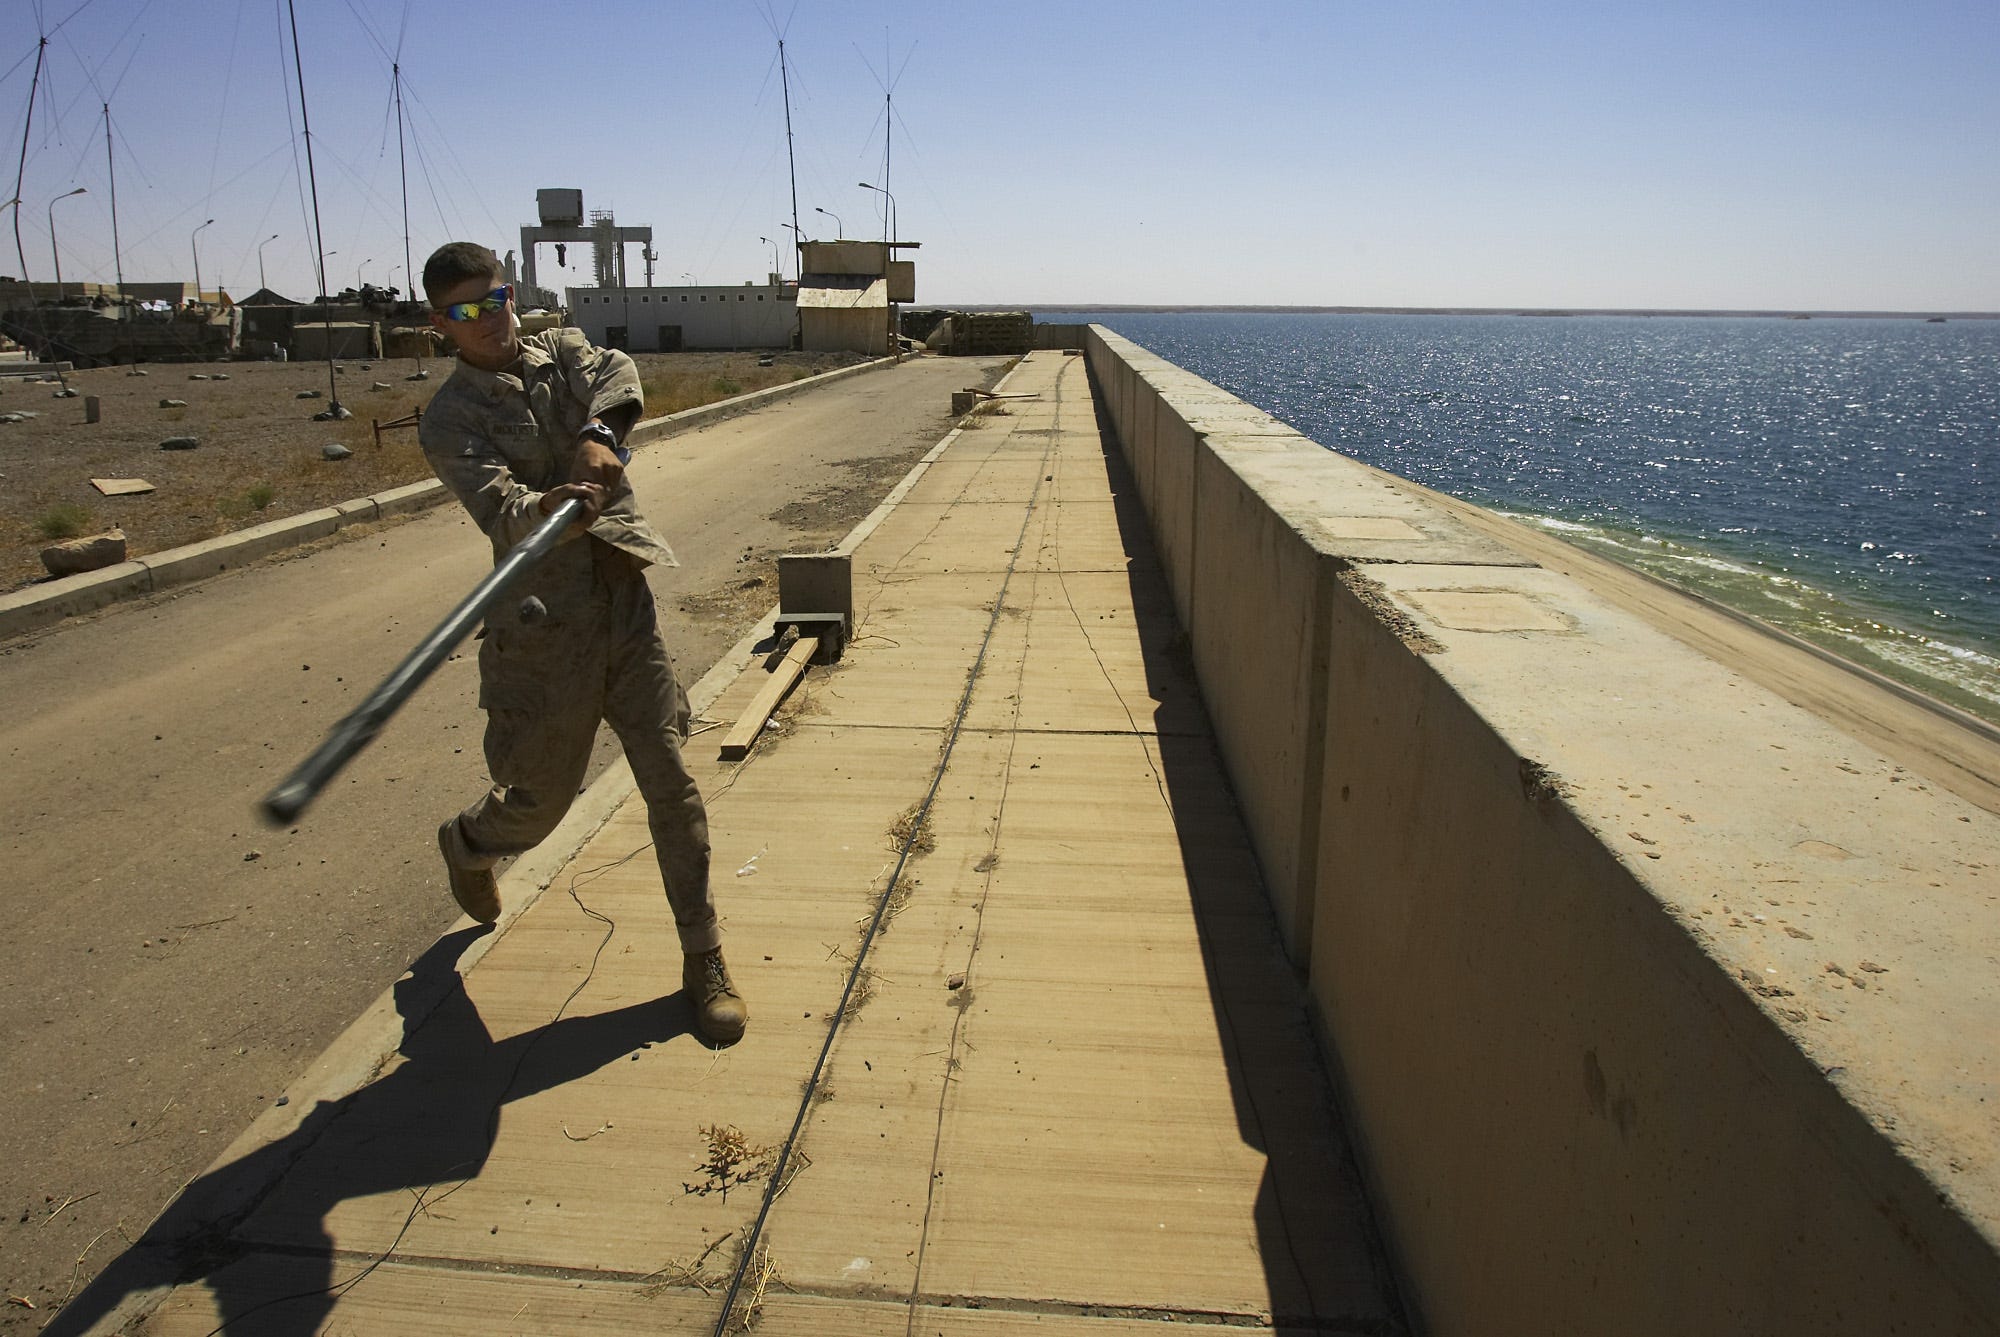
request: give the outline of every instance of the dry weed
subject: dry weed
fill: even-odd
[[[895,820],[888,832],[893,849],[907,848],[912,854],[923,855],[935,851],[936,843],[927,812],[919,805],[914,805]]]
[[[641,1295],[648,1299],[655,1298],[671,1289],[693,1286],[708,1294],[727,1284],[729,1278],[726,1273],[704,1270],[709,1258],[722,1244],[734,1237],[735,1231],[729,1231],[718,1237],[693,1259],[673,1258],[647,1278],[648,1284],[642,1288]]]
[[[842,1020],[850,1020],[875,997],[876,974],[873,970],[864,968],[856,979],[853,989],[847,996],[842,1013]]]
[[[767,1243],[759,1242],[745,1270],[745,1287],[739,1294],[735,1311],[728,1318],[728,1330],[747,1333],[757,1322],[769,1287],[774,1284],[782,1284],[780,1272]]]
[[[751,1144],[743,1132],[734,1125],[710,1125],[700,1130],[708,1142],[708,1157],[700,1168],[701,1183],[683,1183],[684,1193],[697,1196],[720,1195],[725,1202],[730,1189],[759,1178],[769,1171],[775,1159],[774,1148]]]

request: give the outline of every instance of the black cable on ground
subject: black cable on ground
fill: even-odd
[[[567,892],[585,915],[607,926],[584,976],[562,1001],[553,1017],[523,1049],[488,1114],[485,1152],[474,1165],[482,1165],[496,1144],[501,1113],[527,1061],[543,1039],[592,980],[603,953],[616,933],[616,921],[586,905],[576,893],[578,879],[593,878],[621,866],[652,846],[650,841],[611,862],[571,876]],[[256,1313],[288,1302],[325,1295],[338,1296],[352,1289],[392,1258],[401,1241],[421,1213],[452,1195],[472,1181],[469,1175],[433,1197],[417,1189],[413,1205],[390,1245],[353,1276],[328,1285],[270,1298],[232,1315],[228,1315],[204,1337],[218,1337],[231,1326]],[[454,989],[462,993],[466,987],[462,975]]]

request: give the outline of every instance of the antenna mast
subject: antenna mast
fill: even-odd
[[[399,161],[402,189],[403,235],[406,256],[405,273],[411,284],[411,300],[414,301],[414,291],[418,281],[417,273],[412,266],[408,217],[407,171],[404,140],[403,106],[400,88],[400,64],[392,62],[399,141]],[[423,366],[422,348],[425,335],[420,330],[415,341],[417,370],[408,380],[428,380],[428,373]]]
[[[123,291],[122,264],[118,227],[115,176],[115,161],[113,152],[111,119],[107,100],[103,105],[107,142],[107,173],[110,184],[110,204],[117,294],[121,305],[119,313],[123,321],[126,334],[128,359],[135,369],[139,360],[131,318],[132,313],[122,308]]]
[[[324,253],[310,132],[297,31],[295,0],[287,0],[298,85],[301,94],[300,109],[306,147],[313,208],[313,233],[320,291],[321,307],[327,335],[326,345],[330,403],[328,409],[313,416],[315,420],[339,420],[351,417],[351,413],[339,403],[335,375],[330,295],[327,291]]]
[[[39,43],[28,103],[15,190],[13,228],[23,283],[29,282],[29,278],[21,236],[21,193],[24,181],[26,153],[31,135],[34,105],[47,44],[47,36],[41,36]]]
[[[46,323],[41,315],[39,304],[34,302],[21,235],[22,190],[24,182],[26,155],[31,136],[33,109],[47,44],[46,34],[39,38],[36,64],[31,85],[13,203],[14,208],[13,227],[22,274],[38,330],[42,332],[47,360],[54,365],[59,382],[62,387],[61,397],[67,397],[71,393],[52,342],[47,335]]]
[[[885,27],[885,74],[889,74],[889,80],[885,85],[884,131],[885,135],[883,167],[881,181],[884,200],[884,240],[893,240],[891,229],[894,218],[893,196],[889,192],[891,188],[890,171],[894,116],[893,111],[893,90],[897,77],[890,70],[890,62],[894,58],[889,48],[889,33]]]
[[[120,254],[117,214],[115,171],[112,147],[112,130],[108,102],[103,104],[107,142],[107,172],[110,183],[110,204],[114,249],[114,265],[118,295],[122,298],[122,258]]]
[[[792,226],[795,248],[795,272],[802,272],[799,248],[802,243],[802,235],[797,224],[799,220],[796,184],[796,171],[787,70],[783,37],[778,41],[781,69],[781,84],[784,94],[788,157],[792,208]]]

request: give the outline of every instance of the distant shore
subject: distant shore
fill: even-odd
[[[2000,319],[2000,312],[1958,311],[1913,311],[1736,309],[1453,307],[1217,305],[1152,305],[1079,303],[1065,304],[1043,303],[1039,304],[944,306],[964,311],[1050,311],[1068,313],[1180,313],[1202,312],[1260,314],[1368,314],[1469,316],[1578,317],[1605,316],[1634,317],[1713,317],[1722,318],[1984,320]]]

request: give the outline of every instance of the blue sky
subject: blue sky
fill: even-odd
[[[761,280],[791,212],[775,34],[786,35],[802,229],[877,237],[880,199],[856,184],[883,181],[885,118],[900,236],[918,241],[919,301],[1055,306],[1082,302],[2000,310],[2000,4],[1935,2],[1583,3],[1165,3],[1023,0],[1010,6],[818,0],[418,4],[395,0],[299,0],[298,19],[331,286],[387,281],[405,259],[390,62],[404,69],[413,261],[454,236],[515,250],[540,186],[580,187],[587,206],[654,229],[659,283]],[[0,175],[16,165],[39,34],[50,35],[28,145],[20,221],[29,277],[51,278],[50,201],[79,185],[88,193],[53,204],[65,278],[111,281],[113,261],[102,103],[111,101],[123,270],[129,279],[191,279],[197,225],[203,281],[245,296],[257,286],[259,242],[272,287],[297,298],[313,293],[285,0],[11,0],[0,12]],[[573,247],[567,272],[543,249],[542,280],[589,282],[588,255]],[[0,228],[0,273],[20,274],[9,218]]]

